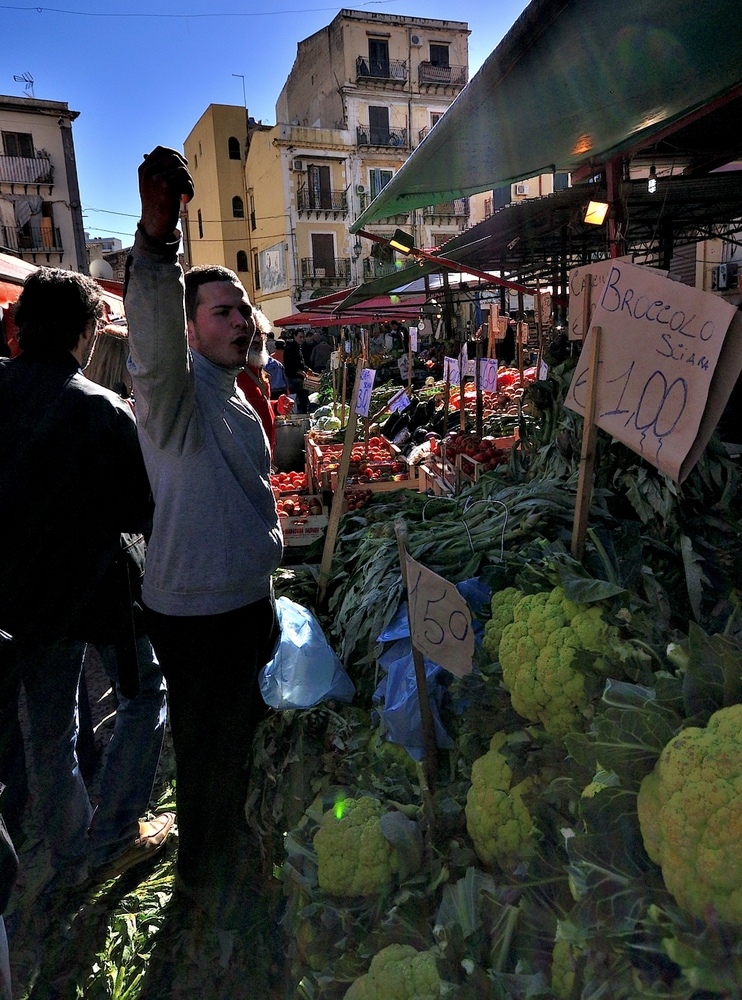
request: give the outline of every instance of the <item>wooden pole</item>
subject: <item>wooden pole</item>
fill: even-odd
[[[345,433],[343,450],[337,476],[337,483],[333,496],[323,552],[319,573],[317,599],[318,607],[322,608],[325,602],[331,566],[344,499],[345,484],[347,479],[351,453],[355,437],[357,419],[356,404],[364,362],[360,359],[357,365],[353,393],[350,404],[349,418]]]
[[[480,371],[481,365],[481,352],[482,344],[478,342],[476,348],[475,382],[476,396],[476,433],[481,439],[483,432],[483,403],[481,383],[481,375]]]
[[[536,287],[536,308],[535,313],[537,329],[537,340],[538,344],[536,370],[536,376],[538,379],[543,355],[544,344],[543,333],[543,324],[540,280],[537,278]]]
[[[408,585],[406,557],[407,557],[407,525],[402,519],[395,522],[395,529],[398,545],[402,579],[406,600],[418,700],[420,709],[423,739],[423,768],[429,789],[434,789],[437,754],[432,713],[429,697],[423,654],[415,645],[413,634],[413,623],[411,618],[409,602],[407,597]]]
[[[600,353],[600,327],[593,327],[588,360],[588,376],[585,408],[584,412],[580,462],[571,547],[572,556],[579,561],[583,559],[592,489],[595,461],[595,448],[597,437],[597,426],[594,421],[598,366]],[[583,324],[583,346],[589,329],[591,311],[591,274],[586,276]]]

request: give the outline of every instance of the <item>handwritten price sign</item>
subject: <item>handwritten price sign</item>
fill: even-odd
[[[444,359],[444,379],[453,384],[459,384],[461,377],[460,373],[461,369],[459,359],[446,356]],[[463,369],[465,377],[474,375],[475,365],[475,359],[470,360],[465,360]]]
[[[480,387],[482,391],[493,392],[497,392],[497,377],[498,363],[496,359],[480,359],[479,363],[480,367]]]
[[[419,328],[410,327],[409,334],[409,347],[412,352],[417,353],[418,351],[418,336]],[[424,327],[423,330],[424,333]]]
[[[393,413],[402,411],[410,406],[410,400],[405,389],[401,389],[390,398],[387,409]]]
[[[427,658],[459,677],[471,673],[474,648],[474,636],[470,612],[467,604],[452,584],[407,555],[406,564],[409,609],[412,642]]]
[[[368,417],[369,413],[370,402],[376,371],[375,369],[362,369],[361,376],[356,405],[356,413],[362,416]]]
[[[595,423],[678,482],[682,482],[696,462],[713,429],[704,427],[705,441],[699,437],[715,370],[735,308],[718,297],[657,275],[652,270],[614,261],[602,288],[591,324],[602,329],[600,355],[597,375]],[[592,335],[588,335],[566,399],[567,407],[584,414],[588,373],[589,343]],[[725,379],[735,378],[742,365],[741,357],[725,360]]]
[[[591,323],[596,308],[605,288],[606,282],[613,266],[618,262],[613,258],[569,270],[568,340],[582,340],[585,327],[585,314],[586,290],[589,283],[591,294]],[[668,271],[653,269],[652,274],[667,277]],[[619,263],[624,267],[638,266],[622,259]]]

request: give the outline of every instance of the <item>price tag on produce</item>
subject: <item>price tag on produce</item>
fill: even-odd
[[[460,382],[459,365],[458,359],[446,356],[444,359],[444,379],[453,384],[457,384]]]
[[[539,366],[538,375],[538,380],[545,381],[548,375],[549,368],[545,361],[541,361]]]
[[[401,379],[404,381],[408,379],[409,373],[409,355],[403,354],[398,359],[397,364]]]
[[[340,351],[338,350],[332,352],[330,356],[330,366],[331,370],[335,370],[340,368]]]
[[[407,555],[406,560],[409,610],[413,645],[429,659],[460,678],[472,672],[472,661],[475,643],[470,610],[466,602],[452,584]]]
[[[734,306],[717,296],[656,275],[655,271],[614,260],[598,298],[592,324],[602,330],[596,384],[595,423],[679,483],[687,476],[708,442],[742,368],[742,317]],[[565,401],[570,409],[584,414],[592,332],[588,334]]]
[[[375,369],[362,369],[361,376],[356,405],[356,410],[357,414],[368,417],[369,413],[370,402],[376,371]]]
[[[409,334],[409,345],[411,351],[417,353],[418,349],[418,328],[410,327]]]
[[[480,387],[482,391],[493,392],[497,392],[497,377],[498,363],[497,359],[480,359]]]
[[[410,406],[410,400],[405,389],[403,388],[396,392],[390,399],[387,407],[390,413],[400,412]]]

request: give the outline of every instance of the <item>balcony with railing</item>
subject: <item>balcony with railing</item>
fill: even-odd
[[[43,151],[39,151],[33,156],[18,156],[0,155],[0,183],[27,185],[53,185],[54,168],[51,163],[49,154]]]
[[[438,66],[426,61],[419,63],[418,72],[418,85],[423,86],[448,87],[461,88],[466,85],[468,75],[466,66]]]
[[[366,56],[358,56],[356,62],[356,82],[364,83],[368,82],[388,84],[387,83],[404,85],[408,78],[407,60],[379,59],[370,59]]]
[[[304,186],[297,193],[297,209],[299,213],[313,213],[329,215],[344,215],[348,213],[347,195],[345,190],[318,190]]]
[[[8,249],[22,253],[26,251],[36,253],[54,252],[61,253],[63,249],[59,229],[51,225],[17,227],[0,225],[0,243]]]
[[[301,276],[302,282],[310,284],[335,285],[341,286],[350,282],[351,272],[351,258],[301,258]]]
[[[392,128],[372,127],[360,124],[357,128],[357,146],[371,146],[395,148],[406,148],[408,143],[408,130],[404,128]]]
[[[384,261],[371,257],[367,257],[363,259],[363,276],[364,280],[382,277],[394,273],[398,268],[396,261]]]
[[[439,218],[454,219],[458,220],[468,218],[469,214],[469,198],[459,198],[432,206],[427,207],[423,209],[423,214],[426,219]]]

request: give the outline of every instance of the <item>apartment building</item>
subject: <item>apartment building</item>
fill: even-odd
[[[235,174],[225,174],[227,142],[240,137],[238,118],[233,118],[232,132],[212,128],[210,122],[245,110],[211,105],[189,136],[184,149],[196,180],[196,196],[185,211],[186,258],[193,264],[204,261],[203,252],[235,269],[239,250],[247,256],[248,272],[239,275],[271,320],[295,311],[308,299],[354,285],[395,268],[394,255],[383,245],[349,235],[349,226],[401,166],[439,120],[468,80],[468,27],[465,22],[343,10],[326,27],[298,43],[296,59],[276,103],[276,125],[270,126],[249,119],[242,132],[248,134],[243,194]],[[437,247],[468,225],[468,198],[387,220],[369,230],[386,238],[400,225],[413,234],[418,246]],[[221,237],[235,198],[245,198],[245,233],[243,243],[232,230],[230,243]]]
[[[0,250],[18,255],[34,264],[52,266],[88,273],[87,257],[72,130],[72,123],[80,113],[69,109],[67,103],[24,97],[0,96]]]

